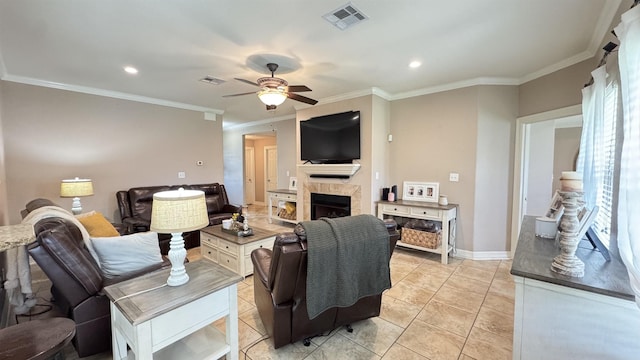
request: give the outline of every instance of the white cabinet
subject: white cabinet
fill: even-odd
[[[290,219],[280,217],[276,214],[273,213],[274,206],[277,207],[280,201],[295,203],[297,204],[297,192],[292,190],[280,189],[268,191],[269,202],[268,211],[268,217],[270,224],[274,219],[294,224],[298,223],[297,219],[297,215]]]
[[[535,236],[535,216],[524,216],[521,227],[511,269],[515,284],[514,326],[513,337],[513,359],[523,360],[606,359],[638,359],[640,352],[638,337],[640,333],[640,310],[635,303],[626,268],[617,253],[612,251],[610,259],[606,259],[585,240],[578,248],[575,255],[585,263],[585,273],[583,277],[571,277],[551,271],[551,264],[560,251],[553,240]]]
[[[441,223],[442,231],[442,243],[438,248],[432,249],[405,243],[400,239],[396,245],[419,250],[441,254],[441,261],[444,265],[448,263],[448,254],[455,250],[457,208],[457,204],[451,204],[443,206],[433,203],[399,200],[395,202],[381,201],[377,203],[377,212],[378,218],[383,219],[386,217],[397,217],[421,219],[437,221]]]

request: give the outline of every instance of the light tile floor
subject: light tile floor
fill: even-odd
[[[463,360],[512,359],[512,347],[514,298],[514,283],[510,274],[511,261],[477,261],[451,258],[448,265],[440,264],[440,255],[396,248],[390,262],[393,287],[384,293],[380,316],[352,324],[354,331],[350,333],[340,327],[326,336],[313,338],[311,346],[306,347],[299,342],[274,350],[270,339],[264,339],[266,332],[259,317],[253,298],[253,277],[249,276],[238,285],[240,359],[264,360],[269,359],[372,359],[423,360],[458,359]],[[291,231],[293,225],[280,222],[269,224],[267,220],[266,207],[251,206],[245,210],[251,224],[276,231]],[[38,290],[48,294],[47,278],[38,280]],[[78,359],[72,345],[65,350],[67,359]],[[190,249],[188,256],[191,261],[199,259],[199,249]],[[93,360],[111,359],[110,352],[86,358]],[[224,322],[215,322],[214,326],[224,329]]]

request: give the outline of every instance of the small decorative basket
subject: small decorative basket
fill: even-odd
[[[277,216],[283,219],[292,220],[296,220],[296,213],[295,211],[291,213],[287,213],[286,209],[282,208],[278,210]]]
[[[441,231],[437,225],[432,221],[420,220],[415,219],[406,223],[401,232],[401,242],[408,244],[418,246],[430,249],[437,249],[441,244],[442,240]]]

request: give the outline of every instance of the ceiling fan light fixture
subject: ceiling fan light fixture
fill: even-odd
[[[277,106],[282,104],[287,98],[286,94],[281,91],[277,89],[264,89],[258,93],[259,99],[266,105],[270,105]]]

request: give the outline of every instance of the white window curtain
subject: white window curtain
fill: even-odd
[[[614,30],[621,42],[618,55],[620,72],[620,79],[623,113],[623,141],[621,158],[618,212],[618,244],[620,255],[627,268],[629,274],[631,285],[636,297],[636,303],[640,308],[640,6],[636,6],[622,15],[621,24]]]
[[[598,164],[602,164],[605,160],[603,141],[604,115],[606,84],[606,66],[602,66],[592,71],[593,83],[582,90],[583,96],[582,106],[583,118],[583,125],[580,144],[580,150],[577,163],[577,172],[582,174],[584,191],[585,204],[587,208],[592,208],[597,204],[598,192],[602,187],[603,179],[602,172],[597,171]]]

